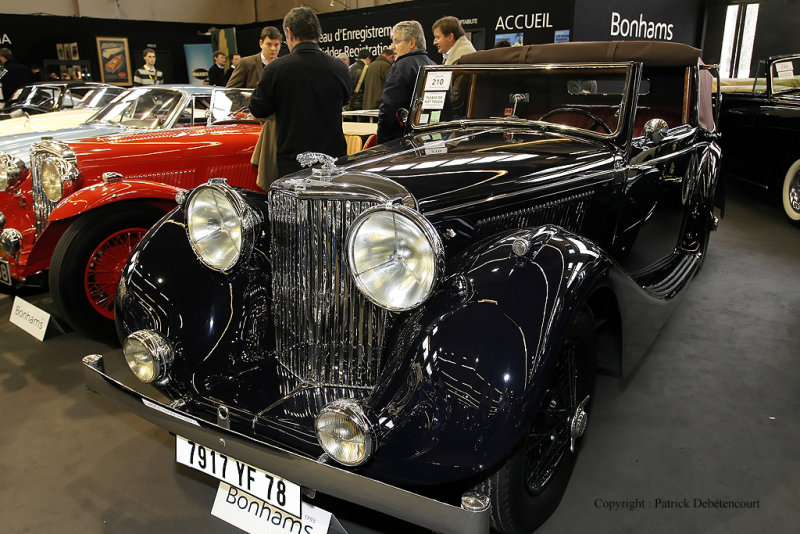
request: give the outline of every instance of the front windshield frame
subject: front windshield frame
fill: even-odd
[[[634,79],[635,62],[616,62],[612,63],[537,64],[520,65],[516,64],[503,65],[485,64],[442,66],[423,66],[418,77],[408,121],[412,132],[423,132],[438,128],[466,124],[498,124],[517,127],[532,127],[575,132],[603,139],[612,139],[620,135],[624,130],[629,111]],[[619,77],[620,81],[624,81],[622,90],[617,94],[620,100],[613,99],[616,107],[617,122],[611,133],[538,120],[513,116],[501,116],[460,118],[424,123],[421,120],[424,110],[425,95],[429,77],[448,72],[453,76],[485,74],[491,76],[497,73],[505,73],[513,76],[532,75],[552,75],[559,73],[574,77],[581,73],[595,73],[598,77],[612,74]],[[448,96],[453,90],[447,90]]]
[[[778,95],[787,93],[796,92],[800,89],[800,56],[793,56],[789,57],[778,58],[770,62],[769,70],[771,94]]]
[[[42,109],[48,109],[55,110],[59,103],[63,89],[62,87],[53,85],[30,85],[22,89],[22,91],[14,101],[9,103],[18,106],[24,106]]]
[[[172,88],[155,86],[153,87],[140,87],[129,89],[121,94],[87,120],[85,124],[112,124],[131,129],[161,129],[169,127],[174,123],[183,108],[188,96],[185,91]],[[139,104],[144,104],[144,98],[154,99],[158,98],[162,99],[155,110],[146,106],[142,109]],[[131,109],[132,103],[136,103],[131,113],[126,116],[126,112]],[[166,107],[164,100],[168,98],[169,107]]]
[[[212,89],[211,101],[209,110],[208,125],[237,122],[259,122],[249,111],[249,101],[254,88],[223,88],[221,87]]]

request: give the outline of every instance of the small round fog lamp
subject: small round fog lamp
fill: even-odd
[[[150,330],[140,330],[128,336],[123,345],[123,352],[131,370],[137,378],[143,382],[148,383],[160,380],[165,377],[173,360],[173,352],[167,341],[157,332]]]
[[[346,466],[356,466],[361,464],[371,457],[375,442],[371,425],[361,406],[351,399],[339,399],[329,404],[322,409],[316,420],[315,426],[318,441],[323,449],[332,459]]]

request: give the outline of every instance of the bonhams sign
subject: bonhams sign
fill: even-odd
[[[681,42],[699,46],[698,21],[702,5],[701,0],[671,0],[667,2],[660,0],[607,0],[601,3],[594,0],[575,0],[574,40],[653,40]]]

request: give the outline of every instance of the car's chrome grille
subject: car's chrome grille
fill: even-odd
[[[49,216],[57,204],[46,197],[42,185],[41,172],[42,165],[47,157],[53,154],[50,151],[34,149],[31,154],[31,173],[33,204],[36,232],[37,237],[41,234],[47,224]]]
[[[586,192],[565,197],[522,209],[508,212],[479,220],[476,225],[479,230],[481,236],[495,233],[509,229],[546,224],[554,224],[571,231],[577,231],[581,229],[588,204],[588,200],[592,196],[592,192]]]
[[[323,385],[353,387],[373,387],[384,363],[384,344],[390,313],[368,301],[354,284],[347,268],[345,241],[348,229],[355,218],[376,202],[356,200],[298,198],[289,193],[272,189],[269,198],[271,233],[272,287],[274,304],[277,358],[280,364],[304,382]]]

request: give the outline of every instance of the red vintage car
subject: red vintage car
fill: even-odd
[[[261,128],[258,122],[234,117],[245,117],[242,108],[247,106],[250,90],[218,90],[212,98],[211,111],[218,121],[206,126],[141,133],[105,136],[67,142],[44,138],[31,149],[30,177],[0,198],[0,284],[8,289],[39,280],[43,283],[47,270],[51,295],[65,321],[75,329],[94,335],[113,332],[113,304],[120,272],[136,244],[153,224],[175,206],[176,194],[217,177],[225,177],[230,185],[256,189],[256,169],[249,163]]]

